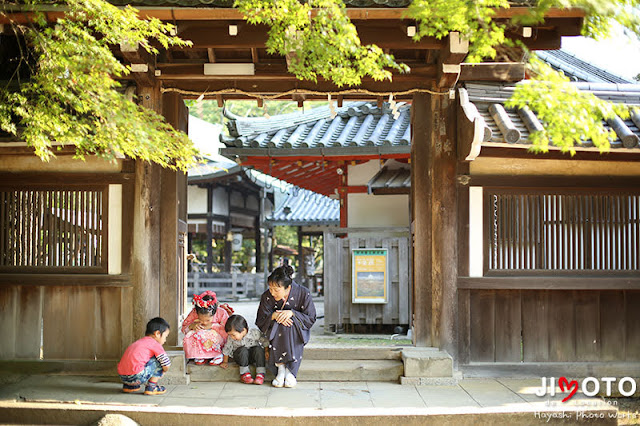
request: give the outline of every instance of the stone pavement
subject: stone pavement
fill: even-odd
[[[73,423],[94,422],[107,413],[122,413],[143,424],[188,424],[198,416],[216,414],[220,416],[233,416],[235,420],[248,422],[265,416],[295,424],[321,424],[323,419],[331,419],[332,424],[387,424],[395,418],[405,424],[425,424],[436,419],[454,424],[515,424],[570,423],[596,420],[602,424],[617,424],[615,406],[609,405],[600,398],[589,398],[578,394],[565,404],[560,401],[565,395],[557,393],[555,397],[539,397],[534,394],[540,383],[540,379],[464,379],[456,386],[411,386],[379,382],[300,382],[295,389],[277,389],[266,383],[262,386],[242,384],[238,382],[205,382],[167,386],[168,392],[160,396],[120,393],[121,386],[115,377],[55,375],[25,377],[0,386],[0,423]],[[155,416],[163,412],[163,421]]]

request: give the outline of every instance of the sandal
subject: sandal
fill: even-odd
[[[197,365],[204,365],[206,362],[206,360],[204,359],[194,359],[194,364]]]
[[[223,355],[222,357],[221,355],[217,357],[209,360],[208,363],[213,366],[219,365],[221,364],[223,360]]]
[[[254,379],[252,377],[250,372],[248,372],[241,375],[241,382],[247,384],[249,384],[254,383]]]
[[[264,374],[260,373],[258,374],[257,374],[253,382],[254,384],[258,385],[262,385],[264,382]]]
[[[142,385],[137,385],[123,384],[122,392],[129,393],[133,393],[142,390]]]
[[[149,382],[146,387],[144,394],[147,395],[160,395],[166,393],[166,388],[157,384],[158,383],[153,383]]]

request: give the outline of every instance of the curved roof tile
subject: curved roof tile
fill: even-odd
[[[339,225],[340,207],[339,200],[335,200],[323,195],[304,189],[290,192],[285,200],[279,208],[273,212],[271,216],[266,219],[269,224],[276,225]]]
[[[394,118],[391,106],[387,102],[379,109],[375,103],[365,102],[352,102],[334,110],[336,114],[333,118],[331,109],[327,106],[317,108],[304,112],[298,112],[267,118],[240,118],[227,113],[230,137],[221,136],[221,140],[229,147],[246,148],[268,148],[281,149],[302,148],[382,146],[401,146],[409,144],[410,126],[410,105],[403,102],[396,103],[399,118]]]

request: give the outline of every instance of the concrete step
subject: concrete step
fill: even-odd
[[[304,358],[297,377],[299,381],[338,381],[342,382],[353,381],[399,382],[404,370],[402,361],[396,360],[318,360]],[[237,381],[239,376],[239,370],[237,365],[231,363],[226,370],[216,366],[199,366],[192,364],[187,364],[187,371],[191,382],[208,382]],[[269,373],[266,378],[269,382],[273,376]]]

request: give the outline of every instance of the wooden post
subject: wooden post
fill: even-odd
[[[256,273],[260,273],[262,264],[261,259],[262,249],[261,240],[260,217],[261,216],[256,216],[254,222],[255,237],[254,235],[255,242],[255,267]]]
[[[232,274],[232,298],[233,300],[237,300],[238,299],[237,295],[238,291],[237,292],[238,280],[238,276],[236,271],[233,271]]]
[[[179,284],[180,278],[179,273],[185,265],[180,264],[185,261],[178,256],[178,246],[179,220],[186,221],[186,201],[187,183],[186,174],[180,171],[168,169],[161,169],[160,232],[160,283],[159,294],[160,316],[168,321],[173,331],[169,336],[167,342],[173,345],[177,344],[178,319],[184,309],[183,305],[178,307],[178,301],[183,299],[177,294],[181,290]],[[181,95],[174,93],[166,93],[163,97],[163,114],[168,123],[176,129],[186,133],[188,129],[188,112]]]
[[[161,167],[154,164],[142,161],[136,161],[135,168],[135,179],[133,217],[133,243],[131,268],[133,287],[132,301],[133,305],[133,337],[138,338],[144,335],[146,324],[151,318],[159,315],[160,311],[159,301],[160,295],[160,259],[158,247],[160,246],[160,221]],[[162,101],[159,86],[152,86],[140,87],[138,91],[144,106],[157,112],[161,112]]]
[[[306,283],[304,282],[305,278],[305,269],[303,249],[302,242],[303,242],[302,237],[302,227],[298,225],[297,229],[298,249],[298,267],[296,277],[298,283],[304,286]]]
[[[456,236],[457,212],[455,179],[456,171],[455,127],[455,108],[447,96],[423,94],[418,94],[413,97],[412,110],[412,164],[414,257],[414,264],[413,317],[414,341],[417,346],[438,346],[455,356],[457,307],[456,292],[457,263]]]
[[[212,222],[213,200],[213,188],[211,185],[207,185],[207,225],[206,236],[207,234],[206,245],[207,256],[206,263],[206,273],[213,273],[213,249],[212,245],[213,239],[213,226]]]

